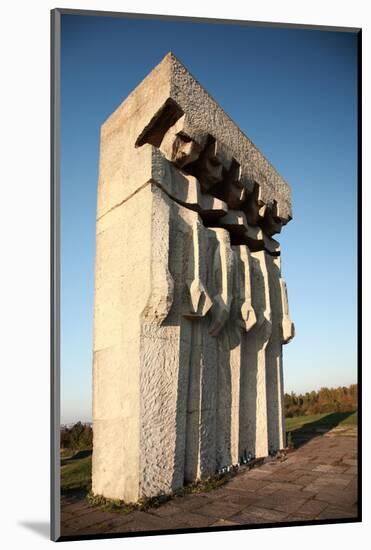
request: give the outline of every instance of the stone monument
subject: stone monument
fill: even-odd
[[[209,476],[255,457],[263,457],[285,447],[283,403],[282,346],[294,336],[293,325],[289,318],[286,287],[280,273],[280,244],[272,238],[292,218],[289,186],[252,143],[184,67],[170,52],[102,125],[96,231],[93,386],[93,493],[130,502],[171,492],[191,481]]]

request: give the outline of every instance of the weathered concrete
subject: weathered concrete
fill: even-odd
[[[289,318],[285,285],[280,275],[280,244],[272,238],[291,218],[290,190],[286,183],[251,142],[172,54],[168,54],[102,126],[98,193],[94,322],[93,417],[94,428],[93,493],[131,501],[174,491],[186,482],[207,476],[251,457],[261,457],[284,446],[283,412],[282,345],[294,335]]]

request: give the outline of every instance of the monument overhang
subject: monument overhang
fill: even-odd
[[[162,60],[104,123],[101,132],[102,147],[107,139],[112,143],[112,135],[123,132],[129,119],[135,118],[135,131],[130,120],[131,133],[125,137],[137,151],[146,143],[159,148],[167,159],[173,162],[187,174],[198,177],[202,191],[225,200],[230,208],[245,210],[253,217],[249,222],[258,224],[269,234],[277,233],[292,218],[291,195],[290,187],[260,151],[180,62],[170,51]],[[122,189],[118,202],[136,190],[126,184]],[[98,218],[106,210],[112,208],[113,204],[102,204],[98,212]]]

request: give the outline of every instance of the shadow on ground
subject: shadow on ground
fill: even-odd
[[[89,484],[84,487],[80,488],[71,487],[73,488],[62,488],[61,491],[61,496],[68,497],[68,499],[72,502],[77,502],[85,498],[89,492],[91,485]]]
[[[351,412],[343,412],[331,413],[315,421],[305,424],[300,428],[291,430],[291,443],[295,449],[301,446],[320,434],[326,433],[334,428],[355,412]]]
[[[49,539],[50,535],[50,526],[49,522],[40,522],[34,521],[36,522],[28,521],[22,521],[18,524],[36,533],[42,537],[42,538],[46,538]]]
[[[81,450],[70,456],[66,458],[62,458],[61,461],[61,466],[65,465],[75,460],[85,458],[91,455],[93,450],[89,449],[87,450]]]

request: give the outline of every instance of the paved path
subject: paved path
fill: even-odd
[[[89,506],[85,499],[62,498],[62,535],[79,536],[86,534],[109,533],[123,533],[127,532],[243,525],[283,522],[353,518],[357,518],[357,431],[353,428],[336,428],[327,433],[316,437],[281,460],[275,460],[253,469],[239,472],[234,478],[221,487],[210,492],[177,497],[159,507],[145,512],[137,511],[126,514],[115,512],[106,512]]]

